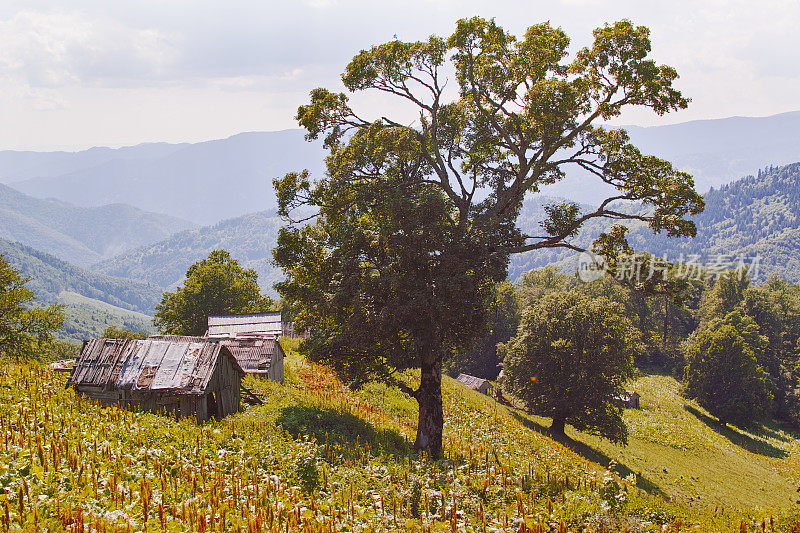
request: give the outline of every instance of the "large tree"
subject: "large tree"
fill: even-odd
[[[0,355],[27,358],[40,358],[43,354],[43,350],[48,349],[53,339],[53,335],[62,325],[64,318],[59,305],[51,305],[45,308],[32,306],[34,294],[26,285],[27,280],[0,255]]]
[[[188,268],[183,286],[178,288],[175,293],[165,292],[160,303],[156,307],[154,323],[164,334],[201,336],[206,332],[208,316],[219,315],[259,313],[269,311],[274,307],[274,302],[267,296],[261,294],[257,281],[257,273],[252,269],[245,269],[224,250],[213,250],[207,258],[195,263]]]
[[[633,376],[633,358],[640,348],[639,332],[625,315],[623,306],[604,297],[591,297],[575,292],[554,292],[525,310],[516,336],[500,348],[504,358],[504,388],[523,401],[531,411],[552,418],[552,431],[563,436],[566,422],[578,429],[594,432],[615,441],[626,442],[627,433],[616,398],[622,392],[625,382]]]
[[[414,123],[386,116],[363,118],[350,106],[348,96],[321,88],[312,91],[310,103],[299,108],[297,118],[312,140],[323,136],[328,155],[326,176],[315,180],[304,170],[275,181],[280,213],[294,224],[281,230],[274,258],[289,276],[278,291],[298,309],[298,320],[310,327],[313,335],[303,348],[311,358],[329,363],[354,385],[372,379],[392,379],[398,369],[421,368],[419,387],[400,386],[420,404],[416,446],[437,458],[441,453],[443,419],[441,389],[442,361],[455,351],[470,347],[484,332],[492,285],[505,279],[510,254],[542,248],[564,247],[581,249],[571,241],[583,224],[594,218],[645,220],[654,231],[683,236],[695,234],[694,225],[684,217],[702,210],[702,198],[694,191],[691,177],[658,158],[644,155],[630,143],[625,131],[602,128],[598,123],[616,117],[627,107],[641,106],[660,114],[686,107],[688,101],[673,87],[676,71],[646,58],[650,50],[649,31],[626,20],[594,30],[594,43],[568,60],[568,35],[547,23],[533,25],[519,40],[489,19],[461,19],[450,38],[433,37],[421,42],[390,41],[357,54],[341,76],[348,92],[377,91],[417,112]],[[585,212],[573,203],[549,205],[540,234],[525,235],[515,225],[524,198],[563,178],[565,165],[579,166],[615,192],[596,208]],[[625,239],[623,230],[602,235],[603,250],[615,249]],[[649,210],[625,210],[623,203],[642,202]]]

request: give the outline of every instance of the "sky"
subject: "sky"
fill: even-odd
[[[433,34],[450,35],[457,19],[476,15],[495,18],[504,28],[520,36],[528,26],[548,20],[571,36],[573,52],[590,43],[592,29],[623,18],[650,27],[654,60],[674,66],[680,75],[677,85],[692,101],[688,109],[661,117],[644,110],[631,110],[618,119],[620,124],[654,125],[731,116],[763,116],[800,109],[800,0],[766,1],[677,0],[665,1],[538,0],[518,1],[427,0],[379,1],[315,0],[275,2],[268,0],[199,0],[81,1],[1,0],[0,5],[0,149],[37,150],[76,150],[94,146],[120,146],[148,142],[193,142],[230,136],[245,131],[270,131],[297,127],[293,117],[312,89],[320,86],[341,90],[340,73],[356,52],[391,39],[418,40]],[[365,94],[354,101],[365,110],[383,111],[393,103]]]

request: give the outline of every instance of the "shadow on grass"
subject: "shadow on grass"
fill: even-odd
[[[772,421],[774,422],[768,426],[766,425],[758,429],[751,432],[757,435],[767,437],[787,443],[799,439],[800,435],[794,428],[788,427],[782,423]]]
[[[372,452],[406,457],[413,454],[413,449],[402,435],[392,430],[378,429],[353,414],[330,409],[299,405],[283,408],[277,419],[277,424],[295,438],[303,436],[313,437],[320,444],[328,443],[344,454],[349,455],[368,444]]]
[[[781,459],[786,457],[788,453],[766,442],[751,437],[736,430],[701,412],[697,409],[685,404],[684,409],[696,417],[707,426],[733,443],[752,453],[762,455],[767,457]]]
[[[599,464],[607,469],[611,462],[611,458],[601,452],[582,442],[573,439],[568,436],[555,434],[551,433],[549,428],[544,426],[517,413],[512,413],[512,416],[525,426],[546,436],[566,446],[579,455],[589,461]],[[657,495],[667,497],[667,494],[660,489],[656,484],[646,478],[640,473],[635,472],[625,465],[614,459],[616,465],[615,472],[624,478],[632,473],[636,473],[636,481],[637,487],[653,495]]]

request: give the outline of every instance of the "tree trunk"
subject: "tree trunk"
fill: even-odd
[[[419,388],[416,393],[416,398],[419,405],[419,413],[417,433],[415,444],[415,449],[426,452],[432,460],[438,460],[442,454],[443,414],[441,384],[441,359],[432,347],[426,347],[421,366],[421,379]]]
[[[550,430],[553,435],[564,436],[565,434],[565,417],[561,416],[556,416],[558,417],[554,417],[551,425]]]

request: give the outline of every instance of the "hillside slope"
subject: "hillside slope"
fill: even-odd
[[[125,309],[146,314],[150,314],[161,297],[161,290],[154,285],[146,282],[111,277],[82,269],[50,255],[21,244],[0,239],[0,253],[9,264],[31,280],[26,285],[35,292],[37,299],[43,302],[57,302],[62,292],[72,292]]]
[[[568,442],[556,442],[544,435],[536,418],[500,406],[449,378],[444,378],[445,458],[435,463],[417,456],[410,447],[417,412],[415,401],[384,385],[370,384],[359,393],[347,389],[324,368],[306,362],[288,350],[285,385],[249,379],[247,385],[258,389],[267,402],[225,419],[198,426],[190,421],[97,406],[63,388],[64,375],[12,363],[0,377],[0,418],[7,421],[8,445],[0,450],[0,464],[13,465],[14,473],[3,482],[12,494],[27,486],[22,518],[16,505],[9,508],[12,522],[40,520],[39,527],[61,532],[76,519],[100,529],[290,531],[657,531],[754,531],[764,518],[772,531],[786,531],[799,515],[791,497],[798,474],[797,437],[774,429],[762,435],[718,433],[704,421],[705,413],[684,410],[670,378],[649,375],[632,385],[643,393],[643,411],[625,414],[632,427],[632,443],[618,458],[600,448],[587,436],[571,432]],[[706,465],[686,464],[685,434],[707,447]],[[634,478],[628,476],[635,456],[649,467]],[[47,413],[34,425],[23,423],[31,413]],[[42,444],[40,454],[30,452],[27,438]],[[613,457],[621,460],[609,473],[604,465]],[[742,464],[749,465],[745,475],[737,475]],[[413,373],[402,377],[413,386]],[[14,386],[24,380],[29,387]]]
[[[626,224],[630,229],[628,240],[636,250],[646,250],[672,261],[686,261],[693,257],[702,265],[713,265],[718,258],[722,264],[735,265],[738,257],[758,258],[757,279],[763,281],[773,273],[793,283],[800,282],[800,162],[779,167],[772,167],[710,191],[704,195],[706,206],[702,213],[693,218],[697,228],[697,237],[679,239],[653,234],[644,224],[635,222]],[[509,273],[510,279],[516,279],[525,271],[551,264],[557,264],[567,271],[573,271],[577,263],[577,254],[567,250],[532,251],[512,258]],[[575,239],[575,243],[585,247],[612,224],[607,221],[597,220],[587,224]],[[534,225],[541,216],[540,212],[523,210],[520,220],[521,227]]]
[[[35,292],[37,305],[55,303],[64,304],[65,323],[56,335],[58,339],[76,342],[100,336],[106,327],[113,325],[138,331],[154,332],[151,317],[154,307],[160,299],[162,291],[154,285],[145,282],[116,278],[87,271],[45,253],[20,244],[0,239],[0,256],[29,279],[26,285]]]
[[[4,185],[0,185],[0,238],[19,242],[48,253],[79,266],[87,266],[105,258],[111,257],[129,249],[162,239],[177,232],[194,227],[193,223],[171,216],[145,212],[126,204],[105,205],[91,208],[79,207],[54,200],[41,200],[24,194]]]
[[[693,255],[709,258],[717,256],[736,256],[740,254],[761,257],[761,278],[774,273],[794,283],[800,282],[800,162],[788,165],[767,169],[711,191],[704,196],[706,203],[705,211],[694,218],[698,229],[697,236],[692,239],[669,239],[663,236],[655,235],[643,228],[635,228],[631,233],[630,242],[640,247],[669,258]]]

